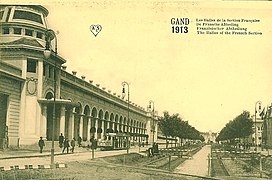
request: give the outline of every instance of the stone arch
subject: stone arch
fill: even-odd
[[[127,132],[131,132],[130,129],[131,125],[130,124],[131,119],[128,119],[127,122]]]
[[[48,99],[53,99],[54,95],[53,96],[53,92],[50,91],[46,93],[45,98],[45,99],[50,100]]]
[[[45,91],[44,95],[45,99],[48,99],[47,96],[48,94],[52,94],[52,98],[49,99],[54,99],[53,98],[54,90],[50,88],[49,89]]]
[[[136,121],[136,133],[139,133],[139,121]]]
[[[97,109],[98,108],[94,107],[93,106],[91,116],[95,118],[97,118]]]
[[[112,130],[113,130],[113,127],[114,115],[115,114],[111,113],[110,116],[109,129]]]
[[[130,124],[130,131],[132,134],[133,130],[133,119],[131,119]]]
[[[89,131],[88,130],[88,124],[90,113],[90,109],[89,105],[85,105],[83,113],[83,138],[82,136],[83,141],[86,141],[87,140]]]
[[[104,119],[107,120],[109,120],[109,114],[107,110],[104,115]]]
[[[97,121],[96,123],[97,119],[98,112],[97,114],[97,108],[95,107],[93,107],[91,113],[91,127],[90,125],[91,128],[89,130],[92,138],[93,136],[94,138],[96,131],[97,133],[96,125]]]
[[[101,135],[103,132],[104,127],[102,127],[102,121],[104,121],[104,114],[102,109],[100,109],[98,115],[98,122],[97,120],[98,125],[97,128],[98,126],[97,133],[97,139],[101,139]]]
[[[127,121],[126,117],[124,117],[123,124],[123,132],[126,132]]]
[[[118,130],[121,134],[123,131],[123,127],[122,129],[123,125],[123,116],[121,115],[119,119],[119,129]]]
[[[73,138],[74,136],[77,141],[80,135],[81,137],[80,132],[80,120],[82,112],[82,105],[79,101],[78,103],[79,104],[78,106],[74,108],[74,134]]]
[[[118,114],[116,114],[114,120],[114,132],[117,133],[118,131],[118,125],[119,121],[118,120]]]

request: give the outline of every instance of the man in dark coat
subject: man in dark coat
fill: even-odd
[[[82,138],[79,136],[78,139],[78,146],[81,147]]]
[[[64,137],[62,133],[61,133],[59,137],[59,147],[62,148],[63,146],[64,141]]]
[[[73,154],[74,150],[75,144],[75,139],[74,137],[71,141],[71,151]]]
[[[42,153],[43,148],[45,145],[44,141],[41,136],[40,139],[38,143],[40,149],[40,153]]]
[[[69,141],[66,137],[63,144],[63,147],[64,145],[62,153],[64,153],[65,149],[67,149],[67,154],[69,151],[69,146],[70,148]]]

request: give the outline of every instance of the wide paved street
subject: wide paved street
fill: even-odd
[[[198,152],[194,155],[193,154],[192,158],[187,160],[179,166],[178,166],[174,172],[179,173],[189,174],[203,176],[208,176],[208,155],[211,151],[211,147],[210,145],[206,145]]]

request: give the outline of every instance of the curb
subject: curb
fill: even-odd
[[[19,170],[34,169],[47,169],[62,168],[66,168],[68,167],[67,164],[61,163],[60,164],[50,165],[30,165],[32,164],[28,165],[19,165],[21,166],[17,165],[11,166],[7,168],[4,167],[0,167],[0,171],[2,172],[4,171]]]
[[[38,155],[32,155],[18,156],[12,156],[4,157],[0,157],[0,160],[12,159],[27,158],[42,157],[48,157],[52,155],[50,154],[40,154]],[[55,153],[54,156],[65,155],[73,154],[82,153],[86,153],[84,152],[79,152],[75,153]]]

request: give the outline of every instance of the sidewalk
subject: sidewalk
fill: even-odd
[[[38,148],[32,146],[32,147],[23,148],[15,149],[8,149],[1,151],[0,152],[0,160],[9,159],[23,158],[42,157],[47,157],[51,156],[51,149],[47,148],[48,149],[44,149],[43,153],[40,153]],[[89,148],[85,147],[80,147],[76,146],[74,152],[74,153],[69,152],[68,154],[73,154],[86,153],[90,153],[93,151]],[[67,155],[66,150],[63,154],[62,152],[62,148],[59,147],[55,145],[54,151],[54,155],[57,156],[63,155]],[[111,151],[117,152],[119,152],[117,151],[125,153],[128,151],[124,150],[117,150],[105,151],[101,151],[99,148],[95,150],[96,154],[98,152],[102,152],[98,154],[109,154],[105,152],[113,152]],[[139,153],[139,147],[137,146],[132,146],[129,150],[129,152],[135,152]],[[141,154],[145,155],[144,154],[145,150],[149,147],[147,146],[140,148]],[[115,153],[118,154],[120,153]]]

